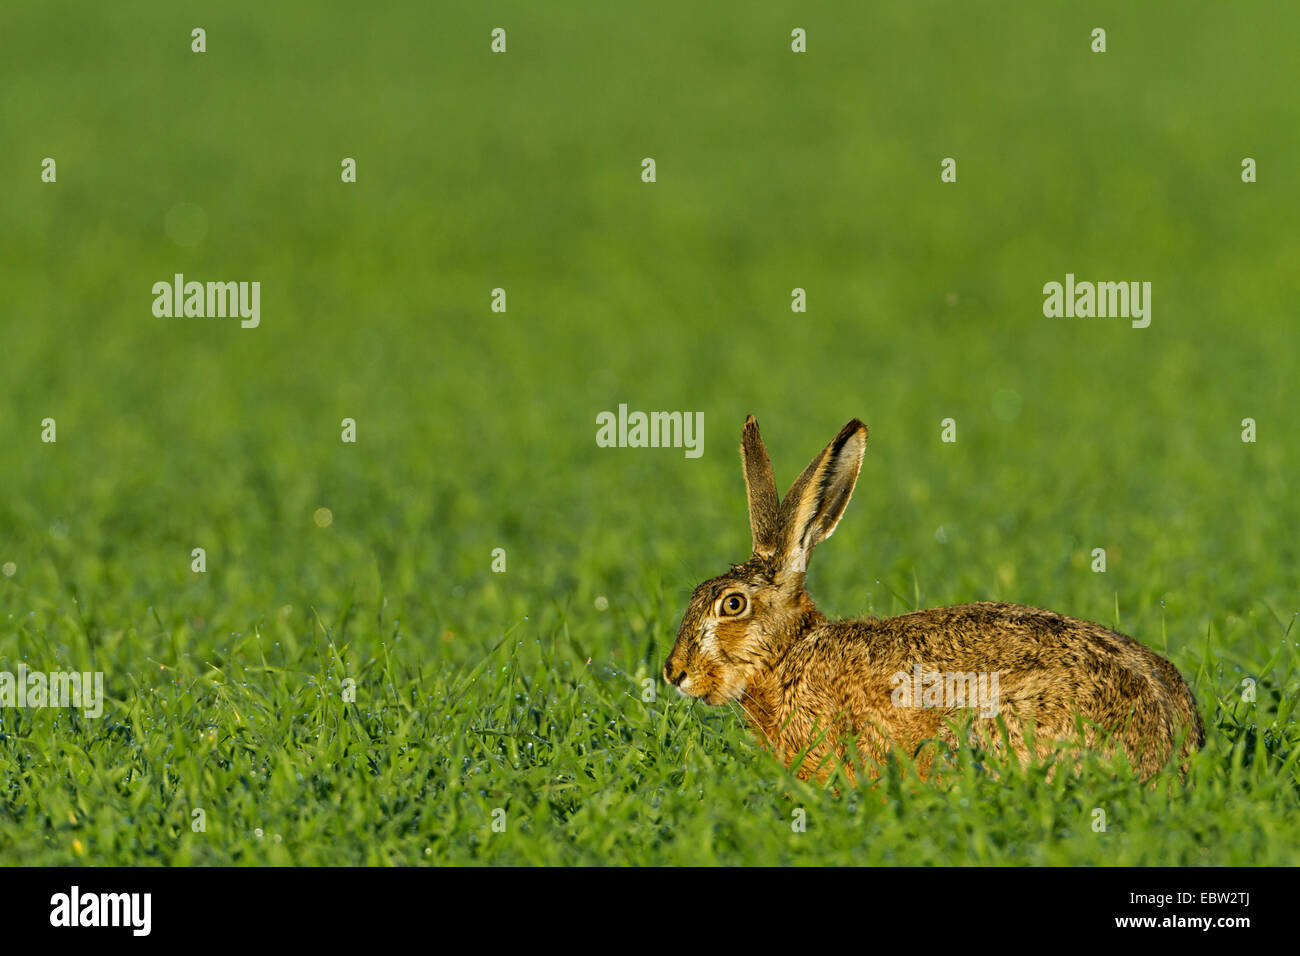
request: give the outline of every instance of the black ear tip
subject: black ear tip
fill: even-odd
[[[834,454],[839,454],[851,440],[860,436],[865,443],[867,432],[867,426],[860,420],[855,418],[846,424],[831,443],[831,449]]]
[[[757,427],[757,421],[753,414],[749,414],[746,419],[744,424],[746,428],[753,427]]]
[[[859,418],[854,418],[847,423],[840,433],[846,438],[860,433],[865,436],[867,433],[867,426]]]

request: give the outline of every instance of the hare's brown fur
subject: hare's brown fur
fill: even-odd
[[[836,764],[873,777],[892,747],[907,751],[922,772],[929,772],[937,744],[956,746],[975,741],[997,750],[1007,743],[1019,758],[1045,757],[1065,744],[1109,750],[1121,745],[1140,778],[1154,775],[1177,749],[1181,760],[1204,743],[1204,729],[1192,693],[1175,667],[1142,644],[1101,626],[1048,611],[1011,604],[986,602],[912,612],[894,618],[830,621],[817,610],[803,584],[808,551],[834,531],[856,482],[866,441],[866,427],[855,420],[807,467],[781,502],[755,420],[749,418],[741,435],[755,553],[748,561],[700,585],[691,598],[664,673],[683,692],[711,704],[736,703],[764,744],[802,777],[824,780]],[[996,675],[995,707],[963,706],[960,698],[915,701],[898,697],[903,676],[959,675]]]

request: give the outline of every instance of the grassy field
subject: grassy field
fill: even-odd
[[[0,669],[103,671],[108,702],[99,720],[64,709],[0,708],[0,864],[1294,864],[1300,861],[1300,557],[1295,362],[1300,346],[1300,132],[1293,48],[1300,12],[1293,3],[1009,4],[629,4],[73,3],[52,0],[0,6],[0,277]],[[872,429],[858,490],[834,539],[819,549],[808,585],[826,614],[846,616],[988,599],[1029,603],[1120,628],[1169,656],[1193,684],[1210,738],[1184,786],[1165,779],[1148,789],[1091,763],[1080,776],[987,772],[966,756],[946,786],[892,768],[873,788],[840,793],[799,782],[760,750],[735,712],[684,701],[658,676],[692,587],[749,554],[737,436],[746,413],[760,419],[782,489],[850,417]],[[704,412],[704,450],[597,448],[595,416],[618,407]],[[196,280],[261,282],[261,321],[154,317],[152,286],[179,273]],[[1042,287],[1065,278],[1152,282],[1152,321],[1044,317]],[[507,29],[507,53],[489,51],[492,28]],[[1092,28],[1107,28],[1107,52],[1089,51]],[[808,53],[790,51],[792,28],[806,28]],[[957,182],[939,181],[944,157],[957,159]],[[1258,161],[1258,182],[1242,183],[1242,158]],[[791,312],[792,289],[806,289],[807,313]]]

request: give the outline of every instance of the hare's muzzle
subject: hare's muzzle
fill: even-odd
[[[684,667],[674,653],[669,658],[664,667],[663,671],[664,679],[670,684],[674,686],[679,687],[687,675]]]
[[[689,696],[690,681],[685,664],[685,655],[680,651],[680,640],[674,646],[663,668],[663,675],[666,682],[678,689],[679,693]]]

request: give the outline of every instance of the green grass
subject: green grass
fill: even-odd
[[[102,720],[56,710],[0,710],[0,864],[508,863],[1297,864],[1300,856],[1300,758],[1295,388],[1300,132],[1289,68],[1300,12],[1287,3],[1094,3],[1085,15],[1027,2],[982,9],[909,2],[792,8],[668,1],[644,8],[589,2],[552,7],[311,3],[265,5],[10,3],[0,9],[4,225],[0,232],[0,565],[0,670],[102,670],[110,699]],[[1014,600],[1117,626],[1171,657],[1194,686],[1210,737],[1187,782],[1144,787],[1091,762],[1081,775],[986,771],[968,754],[945,787],[892,768],[874,789],[839,793],[798,782],[762,752],[733,711],[689,704],[656,680],[692,586],[748,555],[737,443],[748,412],[759,417],[782,487],[851,416],[872,429],[861,480],[842,525],[813,560],[809,588],[828,615],[881,614],[978,599]],[[262,324],[152,317],[150,286],[178,271],[194,279],[262,281]],[[1153,323],[1043,318],[1041,287],[1064,276],[1153,282]],[[705,454],[595,447],[595,414],[618,407],[705,412]],[[167,214],[182,202],[202,207],[209,229],[197,246],[169,239]],[[791,27],[808,29],[809,53],[789,53]],[[1087,51],[1092,27],[1108,28],[1108,53]],[[508,28],[508,54],[487,51],[494,26]],[[791,288],[808,289],[808,314],[790,313]],[[208,53],[188,51],[193,26],[208,29]],[[358,159],[358,183],[338,181],[343,156]],[[958,183],[939,183],[944,156],[958,159]],[[1259,182],[1240,182],[1241,157],[1258,160]],[[58,183],[38,181],[43,157],[57,158]],[[338,440],[343,417],[358,421],[356,445]],[[494,287],[508,290],[508,313],[488,310]],[[958,421],[957,444],[938,441],[945,417]],[[658,182],[639,181],[644,156],[657,159]],[[1107,549],[1107,573],[1090,571],[1092,548]],[[44,418],[57,420],[58,443],[39,441]],[[1258,421],[1257,443],[1239,440],[1244,417]],[[207,573],[190,572],[194,547],[207,549]],[[507,572],[491,572],[492,549],[507,549]]]

